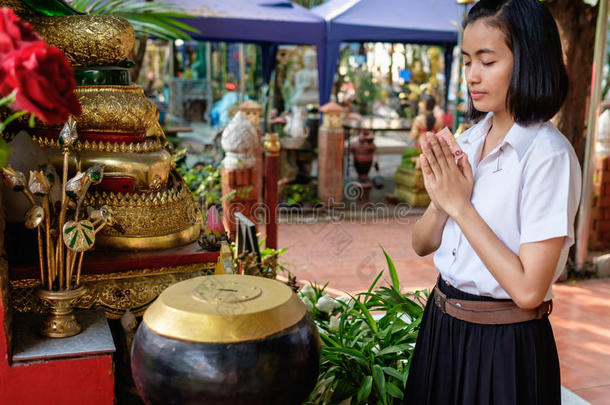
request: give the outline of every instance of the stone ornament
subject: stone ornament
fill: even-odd
[[[226,156],[223,161],[223,166],[227,169],[246,169],[254,167],[256,162],[255,155],[256,146],[258,142],[258,136],[256,130],[246,116],[240,110],[223,131],[221,141],[222,148],[226,151]]]

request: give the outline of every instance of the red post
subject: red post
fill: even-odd
[[[278,249],[278,230],[277,213],[279,200],[278,191],[279,169],[279,154],[280,146],[278,134],[267,134],[264,139],[265,159],[265,203],[266,207],[265,211],[266,219],[266,246],[274,249]]]

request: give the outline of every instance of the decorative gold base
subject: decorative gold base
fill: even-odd
[[[55,338],[61,338],[73,336],[81,332],[82,328],[78,323],[74,315],[72,308],[72,301],[84,294],[85,289],[81,286],[73,290],[51,291],[41,288],[36,289],[36,294],[47,308],[48,312],[44,314],[42,320],[43,324],[41,332],[43,336]]]

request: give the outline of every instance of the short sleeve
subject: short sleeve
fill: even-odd
[[[558,237],[566,236],[563,248],[571,246],[574,241],[574,220],[580,196],[580,172],[577,161],[566,150],[538,161],[528,163],[524,173],[520,206],[520,243],[536,242]]]

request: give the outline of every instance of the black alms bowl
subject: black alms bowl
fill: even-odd
[[[188,284],[166,294],[181,282],[167,289],[146,313],[136,335],[132,349],[132,372],[137,389],[146,403],[152,405],[301,405],[315,385],[319,373],[320,339],[316,326],[292,291],[288,294],[284,288],[290,289],[277,281],[241,275],[199,277],[199,281],[187,280]],[[201,304],[201,296],[190,304],[183,297],[200,295],[203,288],[205,305]],[[235,296],[231,299],[221,295],[228,292]]]

